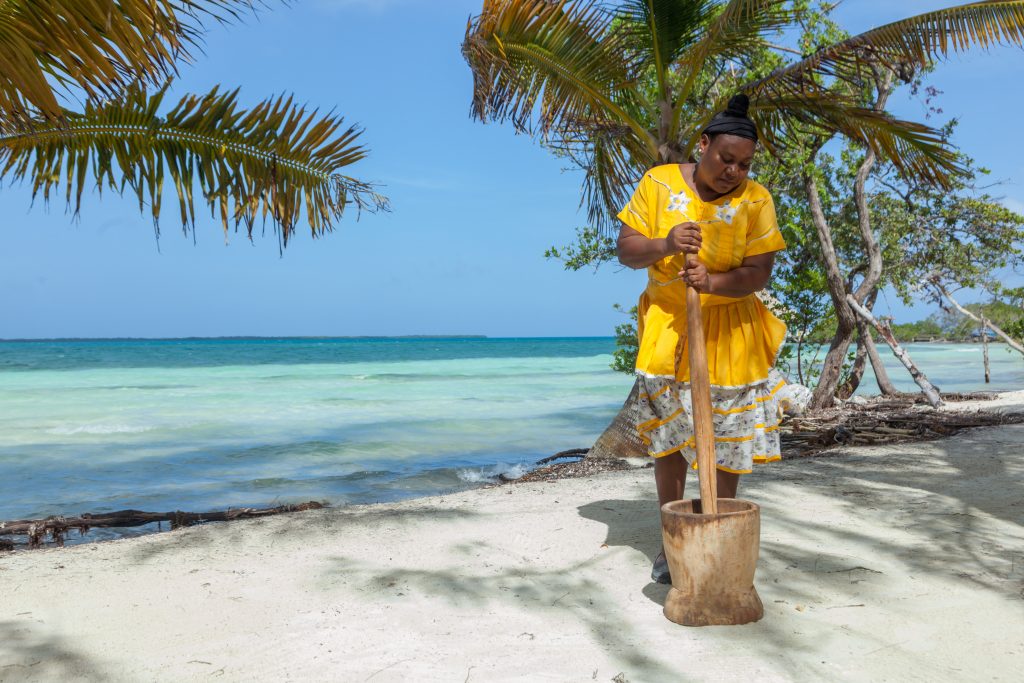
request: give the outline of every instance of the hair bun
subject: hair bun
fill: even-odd
[[[748,96],[742,92],[733,96],[729,102],[726,111],[727,114],[732,116],[745,118],[748,116],[749,104],[750,104]]]

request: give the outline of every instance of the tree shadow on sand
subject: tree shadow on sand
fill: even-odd
[[[607,654],[638,680],[668,680],[679,678],[671,667],[652,653],[631,645],[636,639],[635,633],[614,602],[604,597],[606,587],[597,581],[582,577],[585,571],[601,561],[599,557],[549,570],[499,566],[498,571],[491,573],[474,569],[470,556],[480,554],[498,554],[502,551],[488,542],[476,541],[438,550],[438,554],[448,557],[467,556],[466,568],[437,570],[375,565],[340,557],[335,558],[323,580],[328,584],[338,576],[363,582],[367,591],[378,590],[382,587],[399,587],[403,590],[436,599],[460,609],[472,609],[482,614],[499,602],[536,616],[558,612],[571,614],[574,621],[585,626],[595,642],[603,645]]]
[[[869,625],[901,613],[921,620],[942,596],[939,586],[956,585],[990,594],[997,601],[1024,606],[1024,460],[1017,455],[1024,440],[1024,424],[972,430],[944,440],[833,452],[814,458],[785,461],[744,479],[739,496],[761,505],[761,548],[755,584],[766,606],[765,619],[747,627],[714,630],[714,638],[765,656],[796,678],[811,675],[817,662],[815,637],[807,637],[807,627],[820,628],[821,637],[844,637],[856,629],[866,654],[898,645],[890,629],[872,630]],[[579,506],[580,516],[605,524],[607,545],[631,547],[652,561],[662,544],[653,482],[630,498],[601,500]],[[669,587],[648,582],[641,591],[652,601],[662,605]],[[844,618],[844,610],[872,612],[861,626]],[[695,476],[688,483],[688,494],[697,496]],[[917,584],[926,594],[900,593]]]
[[[20,621],[11,620],[0,621],[0,681],[11,683],[26,681],[103,681],[112,680],[111,674],[96,660],[75,650],[64,639],[54,635],[43,633],[28,614]]]

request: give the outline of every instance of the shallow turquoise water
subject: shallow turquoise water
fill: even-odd
[[[335,504],[384,501],[474,486],[500,472],[520,473],[540,458],[565,449],[589,446],[619,408],[633,380],[608,368],[614,346],[610,338],[582,339],[304,339],[34,342],[0,342],[0,520],[125,509],[201,511],[228,507],[322,500]],[[980,345],[919,344],[908,347],[918,364],[943,391],[983,390]],[[992,347],[993,390],[1024,388],[1024,360],[996,344]],[[886,352],[893,379],[901,389],[914,390],[916,385]],[[875,389],[868,376],[861,393]]]
[[[200,511],[235,506],[323,500],[336,504],[391,500],[475,485],[500,472],[521,472],[539,458],[565,449],[589,445],[621,404],[632,379],[609,370],[611,339],[473,340],[287,340],[0,343],[0,519],[123,509]]]

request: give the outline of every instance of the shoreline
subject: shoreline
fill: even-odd
[[[427,498],[201,526],[108,542],[0,555],[0,577],[8,586],[0,611],[0,680],[182,681],[216,676],[224,680],[595,680],[736,679],[744,675],[765,680],[965,680],[1014,678],[1024,659],[1024,476],[1024,423],[974,429],[938,441],[838,448],[828,456],[772,463],[744,480],[741,496],[761,504],[761,552],[755,584],[767,609],[763,620],[749,626],[690,629],[670,623],[660,613],[667,587],[651,583],[648,574],[660,540],[651,472],[640,469],[549,482],[513,483]],[[1013,392],[983,407],[1024,412],[1024,392]]]
[[[826,456],[844,446],[872,445],[872,441],[848,437],[858,412],[885,424],[886,418],[901,417],[913,412],[932,413],[920,394],[903,394],[895,399],[879,395],[863,400],[849,399],[842,407],[812,417],[818,431],[809,431],[802,417],[792,418],[783,436],[784,460]],[[653,468],[653,462],[649,457],[581,458],[573,452],[584,452],[588,449],[571,449],[531,463],[522,475],[512,478],[500,473],[462,487],[439,489],[434,492],[384,501],[331,503],[325,500],[295,501],[289,504],[297,507],[314,506],[336,510],[371,505],[384,505],[453,495],[464,491],[538,481],[555,481],[568,478],[584,478],[607,472]],[[118,527],[91,526],[88,531],[89,537],[83,537],[74,527],[64,534],[63,545],[46,538],[41,546],[31,548],[23,536],[0,536],[0,554],[47,548],[56,549],[142,537],[171,531],[155,521],[144,525]],[[996,419],[978,426],[985,427],[1024,421],[1024,408],[1004,410],[1019,400],[1024,403],[1024,392],[981,392],[942,394],[947,401],[940,412],[964,415],[989,412],[997,416],[1009,416],[1005,422]],[[919,436],[896,436],[891,428],[884,436],[889,445],[935,441],[952,436],[944,428],[941,433],[925,430]],[[218,517],[239,510],[256,510],[274,507],[280,502],[275,500],[273,504],[267,503],[199,511],[194,510],[176,511],[185,515]],[[108,510],[59,515],[31,520],[39,523],[51,519],[73,519],[83,515],[101,517],[128,512],[150,515],[174,514],[160,511]],[[833,441],[832,434],[837,428],[848,435],[846,439]],[[816,445],[786,439],[791,438],[821,442]],[[834,415],[846,408],[847,414],[846,421]],[[202,521],[195,526],[202,526],[211,522]],[[26,520],[8,520],[24,524]],[[921,421],[926,426],[932,421]]]

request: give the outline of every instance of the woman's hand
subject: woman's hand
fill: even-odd
[[[706,293],[711,293],[712,288],[710,274],[705,266],[697,260],[693,258],[692,262],[688,260],[687,265],[679,272],[679,276],[683,279],[685,283],[699,292]]]
[[[665,239],[665,245],[666,255],[671,255],[680,253],[695,254],[699,251],[702,241],[700,228],[696,223],[690,222],[685,222],[676,225],[671,229]]]

